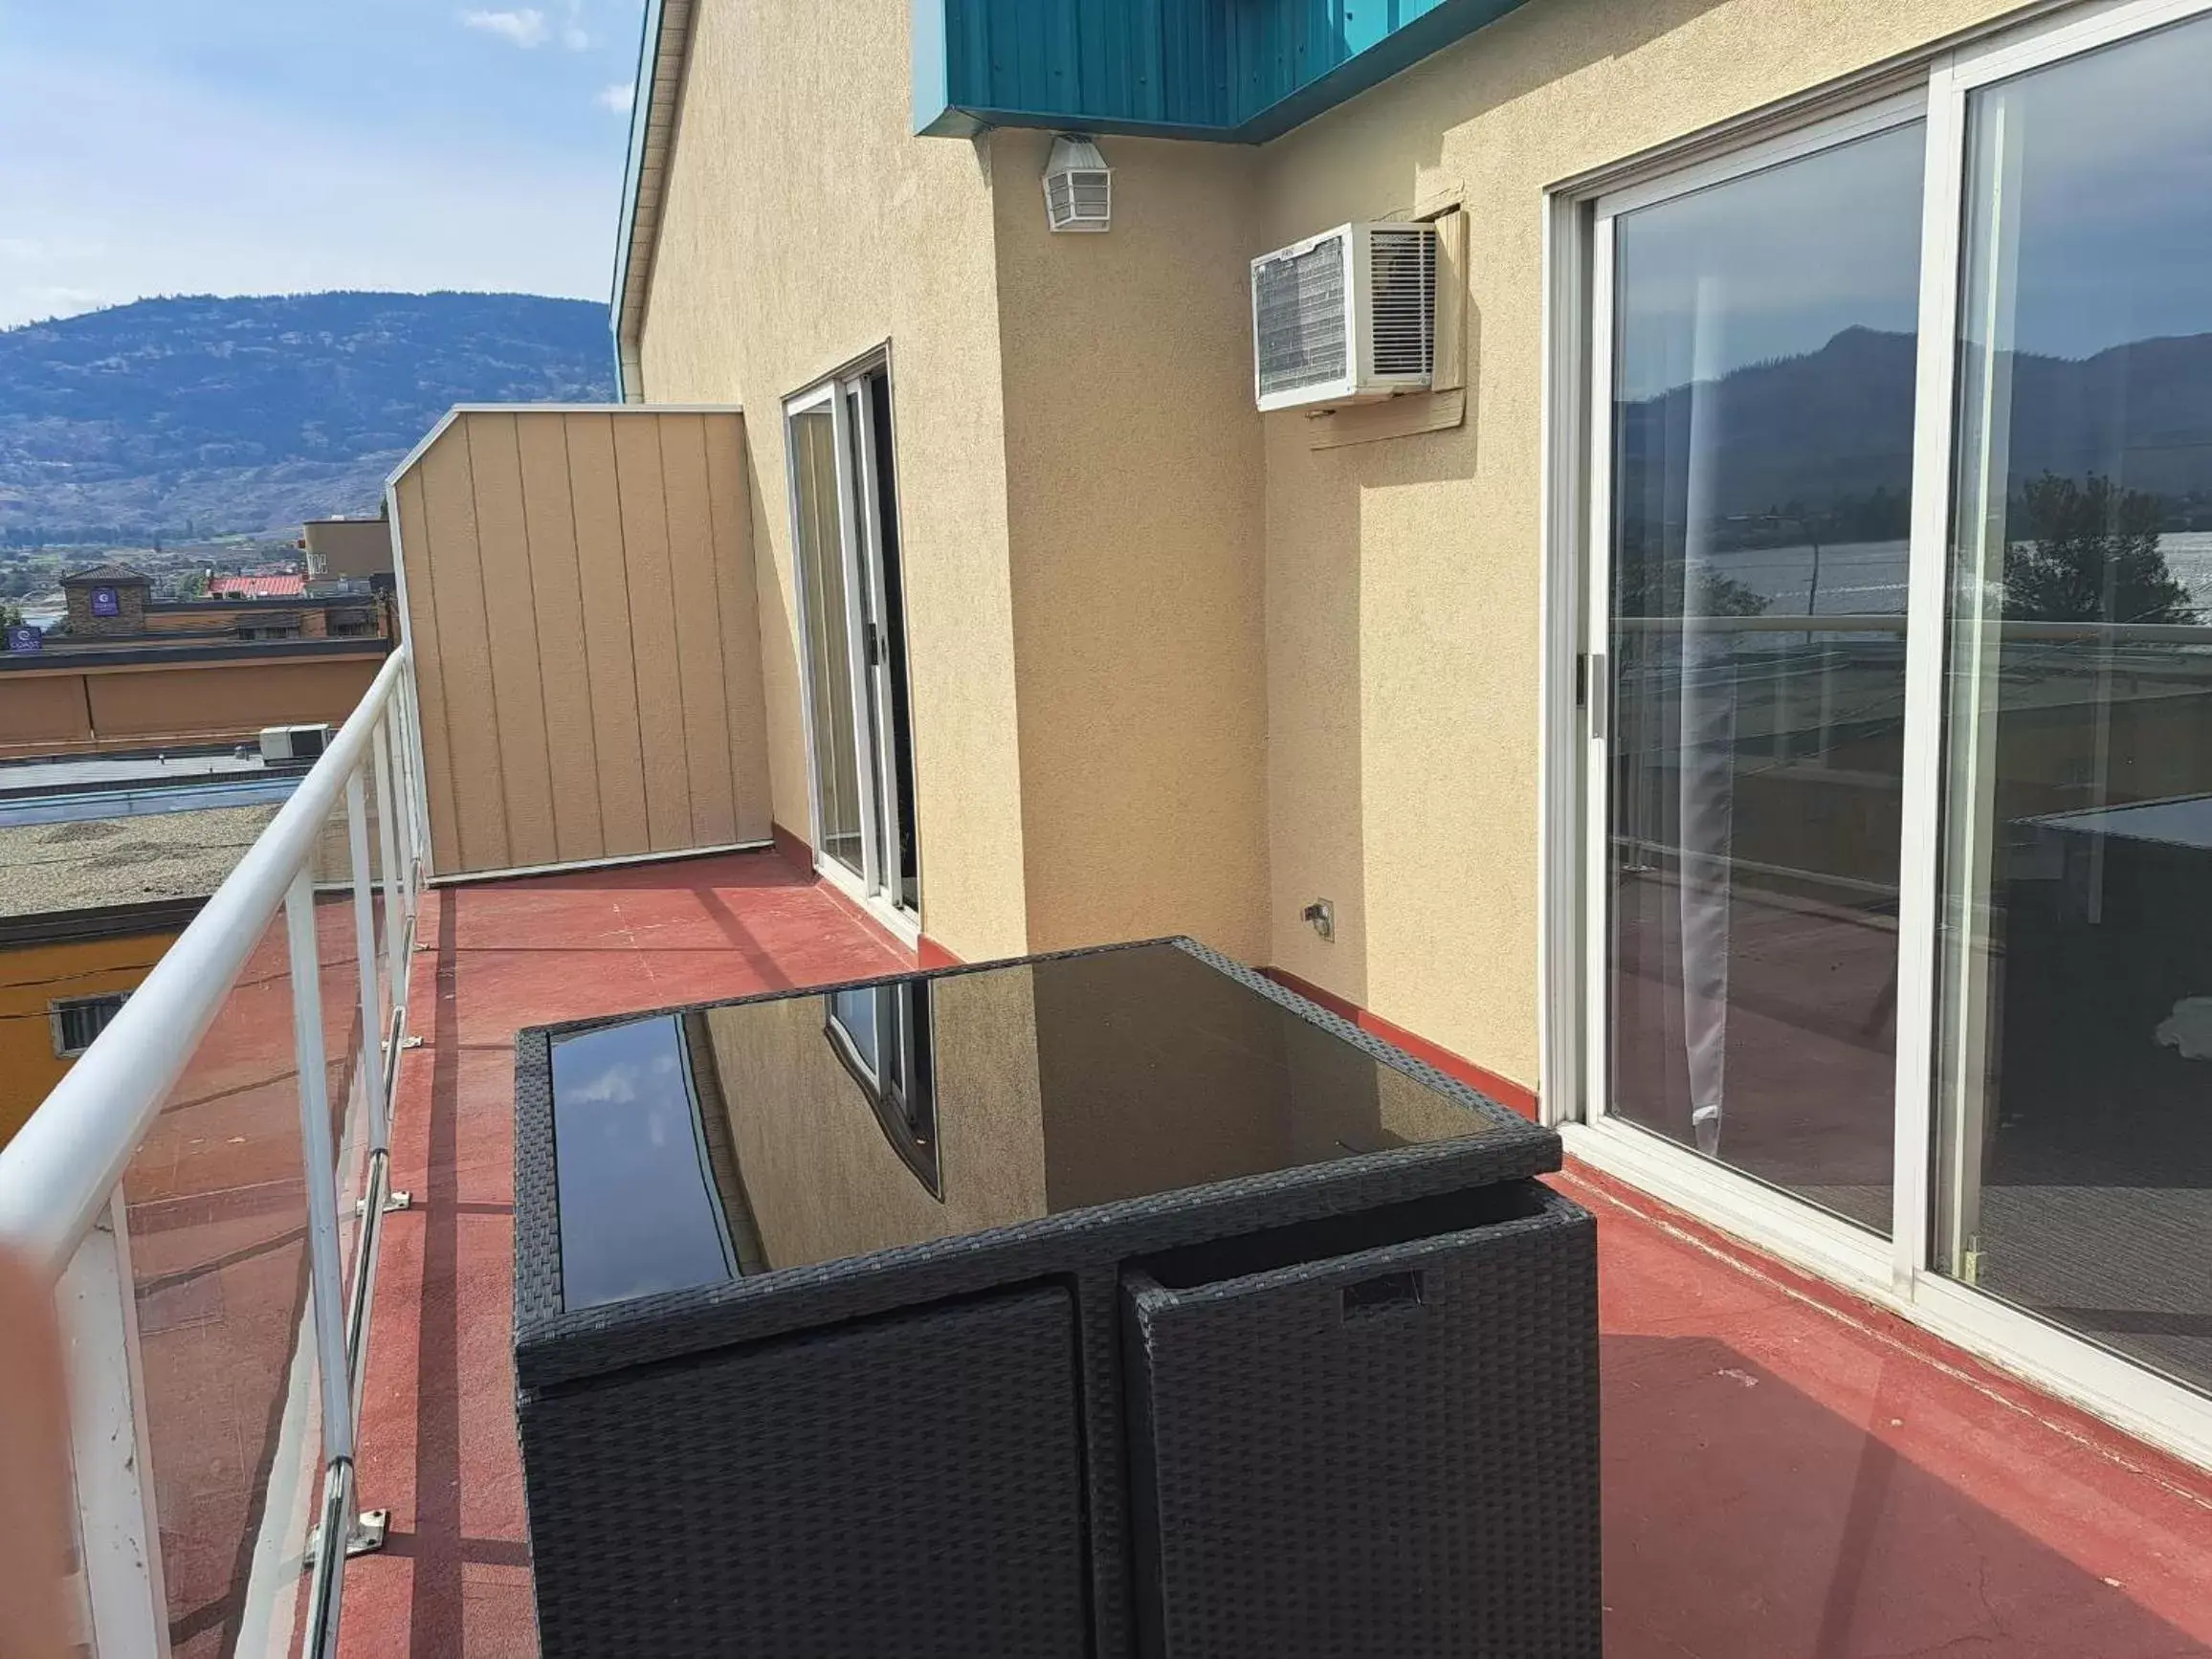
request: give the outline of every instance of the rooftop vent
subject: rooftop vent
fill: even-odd
[[[1093,141],[1082,135],[1062,134],[1053,140],[1043,180],[1050,227],[1052,232],[1106,232],[1111,226],[1111,171]]]

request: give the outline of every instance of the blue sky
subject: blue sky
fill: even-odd
[[[160,293],[264,293],[343,288],[520,290],[604,299],[608,292],[643,0],[0,0],[0,327]]]

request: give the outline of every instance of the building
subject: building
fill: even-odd
[[[210,599],[250,600],[302,597],[306,592],[307,577],[299,573],[283,574],[212,575],[208,580],[208,594]]]
[[[65,817],[55,800],[31,822],[13,794],[0,804],[0,1145],[4,1145],[100,1030],[274,816],[275,803],[181,810],[172,785],[169,809],[100,817],[98,802],[78,799]]]
[[[2212,634],[2192,608],[2212,586],[2191,504],[2212,493],[2212,319],[2149,188],[2212,138],[2197,116],[2082,148],[2112,110],[2191,103],[2174,77],[2212,68],[2212,22],[2191,6],[2030,7],[1973,0],[1444,3],[1320,26],[1295,7],[1190,2],[1160,32],[1122,27],[1116,7],[950,0],[816,9],[668,3],[652,7],[614,306],[627,398],[742,408],[743,471],[757,485],[766,765],[776,830],[893,925],[964,959],[1184,930],[1462,1059],[1502,1096],[1568,1125],[1577,1156],[2141,1426],[2203,1412],[2212,1382],[2212,1149],[2201,1099],[2211,966],[2169,918],[2212,876]],[[1351,221],[1433,226],[1438,288],[1429,387],[1374,402],[1255,409],[1252,261]],[[1112,174],[1105,233],[1056,234],[1044,188],[1058,131],[1087,134]],[[2171,576],[2098,597],[2128,534]],[[2170,400],[2157,431],[2124,412],[2156,384]]]
[[[289,578],[289,595],[279,600],[249,595],[179,601],[153,601],[148,577],[122,564],[102,564],[63,576],[67,611],[60,626],[0,654],[0,758],[112,752],[253,741],[265,726],[341,720],[358,700],[389,650],[392,627],[387,599],[370,592],[308,595],[299,575]]]
[[[232,983],[162,987],[178,1021],[252,983],[257,1019],[217,1018],[192,1056],[109,1048],[116,1095],[144,1110],[150,1075],[223,1114],[216,1136],[166,1113],[142,1141],[164,1157],[197,1134],[190,1216],[164,1236],[165,1289],[241,1272],[215,1193],[266,1187],[264,1284],[160,1309],[136,1449],[158,1488],[87,1568],[152,1624],[262,1652],[343,1587],[354,1651],[531,1652],[528,1521],[512,1428],[514,1032],[522,1027],[1146,935],[1192,933],[1562,1132],[1565,1190],[1600,1214],[1606,1632],[1613,1654],[2175,1653],[2212,1645],[2212,1176],[2200,1070],[2212,1051],[2212,976],[2196,923],[2212,838],[2205,732],[2212,309],[2202,286],[2212,0],[2002,5],[1996,0],[1467,0],[1325,10],[1266,0],[651,0],[612,304],[620,407],[455,409],[395,470],[387,492],[403,645],[302,794],[405,804],[377,940],[365,897],[219,940]],[[371,1099],[381,1055],[395,1073],[387,1174],[418,1201],[378,1256],[365,1360],[346,1345],[307,1193],[377,1228],[376,1180],[292,1184],[295,1125]],[[1425,386],[1298,401],[1353,367],[1362,224],[1411,236],[1418,277],[1381,321],[1419,340]],[[383,1504],[407,1548],[298,1574],[320,1476],[325,1527]],[[300,812],[232,908],[271,919],[300,892]],[[0,1165],[0,1220],[64,1148],[41,1116]],[[75,1214],[112,1213],[103,1147],[76,1164]],[[241,1450],[213,1479],[162,1478],[218,1433]],[[326,1379],[320,1422],[356,1459],[313,1452],[309,1326]],[[1253,299],[1257,260],[1290,260],[1289,321]],[[95,1268],[113,1248],[88,1220],[66,1242]]]
[[[383,519],[356,519],[339,518],[305,520],[301,542],[308,576],[315,581],[370,581],[390,576],[393,567],[389,524]]]

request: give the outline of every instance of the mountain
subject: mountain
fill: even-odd
[[[1778,508],[1821,514],[1880,495],[1900,505],[1910,495],[1916,346],[1913,336],[1853,328],[1840,332],[1816,351],[1745,366],[1697,387],[1695,417],[1700,442],[1712,445],[1714,511],[1721,516],[1759,515]],[[2018,353],[2010,359],[2009,459],[2014,489],[2046,471],[2078,478],[2095,471],[2166,498],[2170,520],[2187,507],[2191,521],[2212,504],[2212,334],[2135,340],[2079,360]],[[1621,409],[1624,499],[1645,489],[1678,489],[1692,414],[1691,387],[1679,386]],[[1795,538],[1800,528],[1784,523],[1780,533]]]
[[[614,390],[604,304],[535,296],[343,292],[283,297],[158,299],[0,332],[0,543],[139,539],[295,528],[303,518],[375,511],[386,473],[456,402],[605,402]]]

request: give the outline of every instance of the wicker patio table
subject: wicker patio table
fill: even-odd
[[[1173,939],[530,1029],[517,1036],[516,1375],[539,1624],[544,1655],[729,1654],[821,1659],[1599,1659],[1596,1251],[1592,1218],[1533,1177],[1559,1166],[1559,1138],[1282,987],[1188,940]]]

